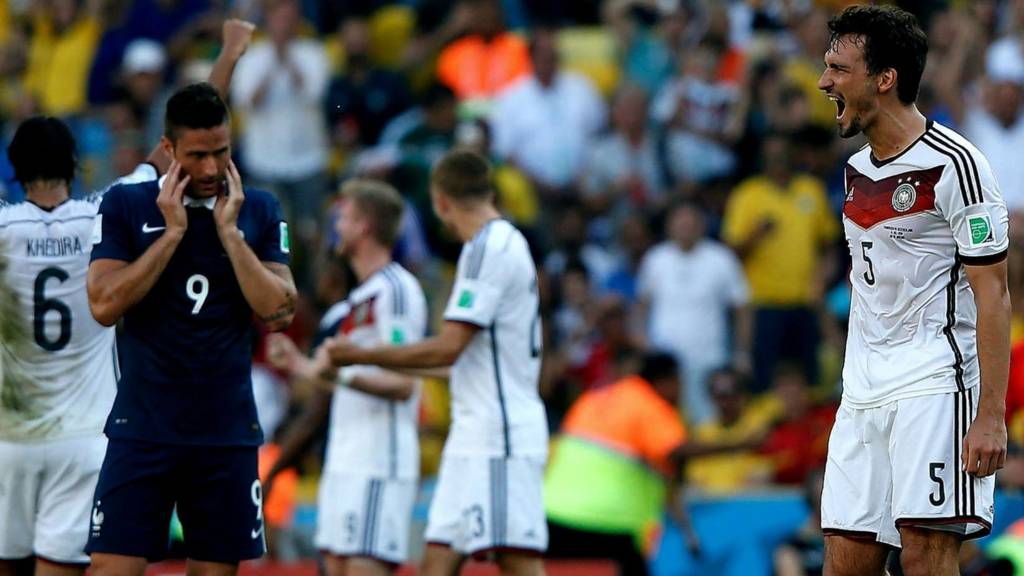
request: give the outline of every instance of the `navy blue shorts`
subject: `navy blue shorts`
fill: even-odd
[[[262,506],[262,489],[258,478],[257,447],[245,446],[229,447],[170,445],[110,438],[97,485],[86,552],[144,557],[150,560],[162,559],[168,550],[170,520],[175,504],[182,526],[187,557],[194,560],[234,564],[242,560],[261,557],[266,552]]]

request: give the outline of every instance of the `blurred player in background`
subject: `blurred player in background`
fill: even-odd
[[[157,182],[113,187],[100,206],[88,279],[89,302],[94,318],[108,326],[123,318],[123,373],[105,431],[109,440],[96,491],[88,546],[94,575],[143,574],[148,559],[159,558],[166,549],[169,519],[175,506],[183,527],[190,574],[235,574],[240,560],[260,557],[265,551],[261,487],[257,471],[257,449],[264,439],[257,418],[251,382],[251,331],[254,312],[272,332],[286,328],[295,314],[296,290],[288,264],[288,229],[277,202],[269,193],[245,188],[231,159],[229,110],[213,86],[203,83],[181,87],[167,102],[162,148],[173,161],[167,174]]]
[[[86,283],[96,215],[102,192],[81,200],[70,198],[71,183],[78,167],[76,143],[68,127],[57,118],[35,117],[20,124],[7,152],[28,197],[24,202],[0,205],[0,313],[0,508],[5,514],[0,526],[0,575],[33,571],[37,574],[81,574],[89,560],[84,551],[91,518],[92,498],[107,442],[101,431],[114,399],[119,369],[113,329],[97,323],[90,314]],[[231,19],[223,25],[224,47],[209,78],[223,91],[252,34],[252,24]],[[170,160],[159,147],[131,174],[116,181],[115,185],[156,180]]]
[[[411,514],[416,499],[419,464],[418,430],[419,386],[416,378],[367,366],[350,366],[342,370],[339,378],[320,382],[301,417],[283,441],[281,455],[265,481],[265,494],[269,496],[274,477],[295,462],[330,411],[329,439],[318,499],[317,547],[324,551],[328,576],[371,576],[391,574],[408,559]],[[333,336],[343,336],[363,347],[414,344],[425,336],[428,314],[425,296],[416,278],[391,258],[399,234],[405,204],[398,192],[385,183],[355,179],[343,185],[341,214],[336,226],[341,241],[337,252],[349,263],[359,283],[344,300],[329,308],[321,322],[317,343]],[[268,339],[268,352],[272,363],[292,376],[314,383],[320,379],[312,360],[302,354],[288,337],[276,333]]]
[[[950,129],[923,117],[915,103],[928,49],[925,35],[912,14],[885,5],[849,7],[829,23],[831,40],[819,86],[836,104],[840,135],[848,138],[863,132],[869,143],[847,161],[844,224],[851,252],[853,297],[843,381],[843,399],[830,440],[822,503],[822,526],[826,534],[826,575],[881,575],[890,546],[902,547],[901,562],[906,575],[958,575],[958,553],[962,540],[987,535],[993,519],[994,472],[1003,466],[1006,454],[1005,403],[1009,358],[1010,309],[1007,285],[1007,208],[987,160],[971,143]]]
[[[495,209],[490,165],[483,157],[468,151],[452,151],[439,162],[432,175],[431,196],[436,215],[465,243],[457,265],[456,280],[445,314],[445,321],[438,335],[411,346],[364,348],[346,338],[327,339],[316,353],[317,370],[329,372],[339,366],[370,364],[399,369],[451,367],[452,426],[447,440],[426,533],[428,543],[422,573],[428,576],[456,575],[467,555],[496,560],[503,574],[530,576],[544,574],[542,559],[548,537],[543,507],[542,480],[548,440],[545,410],[538,394],[541,343],[536,270],[525,237]]]

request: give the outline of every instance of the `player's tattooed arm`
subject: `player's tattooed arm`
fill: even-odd
[[[236,223],[245,199],[245,192],[236,166],[229,159],[227,169],[228,191],[221,191],[214,208],[214,217],[218,235],[230,261],[236,278],[246,300],[270,331],[279,331],[289,326],[295,314],[297,290],[290,270],[286,264],[260,260],[245,240]]]
[[[280,304],[273,312],[259,317],[271,331],[283,330],[290,324],[296,311],[297,303],[296,290],[290,269],[286,265],[273,262],[263,262],[266,269],[276,276],[285,287]]]

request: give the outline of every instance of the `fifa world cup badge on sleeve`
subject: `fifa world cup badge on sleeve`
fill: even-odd
[[[968,223],[970,234],[971,246],[983,246],[995,242],[990,217],[987,213],[968,217]]]
[[[470,290],[464,289],[461,293],[458,300],[457,306],[460,308],[464,308],[468,309],[473,307],[474,295]]]
[[[279,223],[280,251],[285,254],[290,254],[290,246],[288,230],[288,223],[283,221]]]

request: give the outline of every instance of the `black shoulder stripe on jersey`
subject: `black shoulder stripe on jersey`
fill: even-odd
[[[967,176],[973,178],[974,190],[976,194],[975,202],[979,203],[984,201],[982,194],[983,192],[980,180],[980,174],[974,156],[968,148],[954,140],[951,136],[940,129],[936,129],[932,133],[937,140],[945,143],[950,147],[961,152],[970,164],[970,169]]]
[[[932,136],[932,141],[937,146],[941,148],[941,152],[951,159],[959,159],[959,164],[957,164],[957,170],[962,164],[964,168],[963,174],[965,183],[967,181],[967,190],[970,203],[966,203],[965,206],[978,203],[981,196],[980,184],[976,173],[972,172],[970,164],[975,163],[967,149],[955,148],[944,140]]]
[[[392,305],[394,316],[402,316],[405,312],[405,300],[404,289],[400,280],[390,267],[383,268],[383,275],[391,287],[392,293]]]
[[[970,178],[965,181],[964,174],[966,168],[961,168],[961,161],[952,153],[945,149],[940,147],[939,142],[928,137],[928,133],[921,140],[934,150],[951,161],[956,172],[956,178],[959,182],[961,191],[961,197],[964,201],[964,206],[969,206],[974,203],[968,197],[968,186],[970,186]]]
[[[938,140],[931,137],[931,133],[929,133],[922,139],[928,145],[951,160],[955,168],[960,186],[961,195],[965,206],[975,203],[973,187],[966,161],[961,152],[950,149],[948,146]]]

